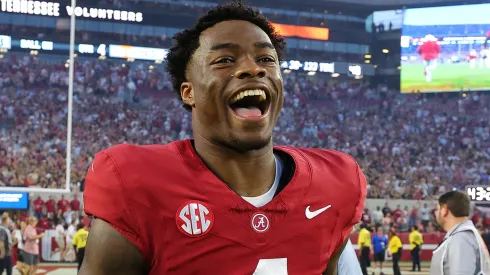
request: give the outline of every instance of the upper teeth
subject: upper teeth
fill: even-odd
[[[254,90],[249,90],[243,91],[239,93],[232,98],[230,102],[232,104],[242,99],[247,96],[259,96],[259,100],[262,101],[266,100],[266,92],[260,89],[256,89]]]

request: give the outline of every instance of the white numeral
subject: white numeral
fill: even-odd
[[[275,259],[260,259],[256,268],[253,274],[254,275],[286,275],[288,274],[287,267],[287,258],[277,258]]]
[[[106,54],[106,45],[104,44],[100,44],[97,50],[97,53],[102,56],[105,56]]]

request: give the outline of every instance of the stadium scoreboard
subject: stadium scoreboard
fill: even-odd
[[[481,203],[490,203],[490,186],[484,185],[479,185],[481,186],[475,185],[471,185],[473,186],[466,186],[466,191],[471,201]]]
[[[78,56],[97,57],[107,57],[121,59],[128,59],[161,62],[165,60],[169,50],[162,48],[141,47],[128,45],[118,45],[102,43],[95,44],[93,43],[75,43],[75,47],[74,51]],[[372,66],[364,64],[355,64],[344,62],[323,62],[313,61],[285,60],[280,62],[280,67],[285,70],[305,72],[308,73],[320,73],[343,74],[353,77],[361,77],[364,75],[374,75],[374,70]],[[20,39],[5,35],[0,35],[0,52],[13,51],[31,51],[31,55],[34,51],[38,51],[34,54],[45,53],[60,54],[66,55],[69,51],[70,47],[69,43],[62,43],[48,40],[30,39],[20,38]]]
[[[142,47],[138,47],[127,45],[116,45],[100,43],[101,44],[75,43],[75,53],[80,55],[95,56],[106,56],[116,58],[128,59],[129,58],[141,60],[158,61],[158,60],[163,61],[168,53],[168,49]],[[33,50],[56,53],[65,53],[69,51],[70,45],[67,43],[61,43],[47,40],[25,39],[14,39],[10,36],[0,35],[0,49],[13,50]]]

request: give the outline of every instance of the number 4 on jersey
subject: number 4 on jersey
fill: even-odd
[[[253,274],[254,275],[286,275],[288,274],[287,267],[287,258],[277,258],[275,259],[260,259],[256,268]]]

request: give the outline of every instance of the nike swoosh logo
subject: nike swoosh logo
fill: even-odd
[[[322,208],[315,211],[310,211],[310,206],[307,207],[305,211],[306,218],[308,219],[312,219],[314,218],[325,211],[331,207],[331,205],[329,205],[327,206]]]

